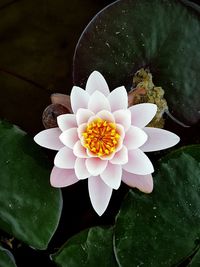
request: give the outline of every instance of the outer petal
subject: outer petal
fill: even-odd
[[[84,148],[80,141],[77,141],[73,148],[73,152],[76,157],[81,158],[87,158],[89,157],[87,153],[85,146]]]
[[[97,158],[88,158],[86,161],[86,167],[90,174],[94,176],[96,176],[102,173],[105,169],[107,165],[108,161],[106,160],[102,160],[96,157]]]
[[[142,128],[148,124],[153,118],[155,115],[157,111],[157,107],[155,104],[147,103],[141,103],[143,104],[139,104],[131,106],[129,109],[131,112],[131,124],[140,128]]]
[[[75,162],[76,157],[75,156],[73,153],[72,149],[71,149],[67,147],[63,147],[63,148],[59,150],[59,151],[56,155],[54,161],[55,166],[59,168],[67,169],[71,169],[74,168]]]
[[[90,95],[92,95],[95,91],[99,91],[106,96],[108,96],[110,92],[106,81],[102,75],[102,74],[97,71],[95,71],[91,73],[87,81],[86,86],[86,92]]]
[[[128,161],[128,150],[124,145],[121,149],[121,150],[118,151],[110,161],[113,164],[121,164],[119,165],[126,164]]]
[[[108,97],[108,101],[109,100],[112,112],[113,112],[120,109],[127,109],[128,105],[128,96],[126,90],[124,86],[121,86],[112,91]]]
[[[134,149],[136,150],[129,150],[128,155],[128,163],[124,165],[122,165],[123,169],[127,171],[128,172],[133,173],[139,175],[146,175],[152,173],[154,170],[153,166],[151,162],[147,156],[139,149]]]
[[[77,182],[78,182],[78,180],[73,169],[61,169],[54,166],[54,168],[52,170],[50,178],[50,182],[53,187],[59,187],[57,188],[64,187],[65,187],[73,184]]]
[[[97,214],[100,216],[104,213],[109,203],[112,193],[112,188],[108,187],[99,176],[91,176],[88,180],[88,186],[90,199],[93,207]]]
[[[110,105],[108,100],[105,96],[105,95],[98,91],[95,91],[90,97],[88,104],[88,109],[89,109],[95,113],[96,113],[102,110],[106,110],[110,111],[111,110]]]
[[[140,149],[145,152],[156,151],[168,148],[173,146],[177,144],[180,140],[180,138],[175,134],[169,131],[157,128],[145,127],[144,130],[147,133],[148,137],[148,138],[146,142]]]
[[[141,191],[145,193],[151,193],[153,189],[153,181],[152,176],[151,174],[147,175],[137,175],[124,171],[123,172],[122,177],[122,181],[127,184],[127,185],[131,187],[135,187],[139,189]]]
[[[39,145],[43,147],[48,148],[53,150],[57,150],[61,149],[64,145],[61,142],[59,138],[61,132],[59,128],[53,128],[45,130],[44,130],[40,132],[34,137],[34,141]]]
[[[148,137],[146,133],[141,129],[137,127],[133,126],[131,126],[129,130],[126,133],[124,140],[124,145],[130,150],[138,148],[143,145],[146,141]]]
[[[82,108],[78,109],[78,110],[76,114],[76,118],[78,126],[79,125],[85,123],[87,123],[88,119],[92,116],[94,116],[94,113],[88,109],[85,109]]]
[[[77,158],[75,162],[75,173],[78,179],[85,179],[91,176],[86,167],[85,163],[85,159],[81,158]]]
[[[120,110],[116,111],[113,113],[116,123],[117,123],[121,124],[124,128],[125,132],[126,131],[130,128],[131,124],[131,114],[130,110],[126,109],[127,110]]]
[[[76,116],[73,114],[64,114],[62,115],[61,115],[57,117],[57,121],[59,128],[63,131],[65,131],[71,128],[77,127]]]
[[[109,122],[115,122],[115,119],[112,113],[106,110],[103,110],[99,112],[96,114],[96,117],[98,117]]]
[[[72,89],[71,94],[70,96],[72,109],[75,114],[79,108],[86,108],[88,107],[89,95],[86,91],[79,87],[75,86]]]
[[[69,129],[65,131],[60,135],[60,139],[63,144],[68,147],[72,149],[73,149],[73,148],[75,144],[79,139],[78,137],[77,128],[73,128]]]
[[[122,174],[122,167],[119,165],[113,165],[112,163],[108,162],[108,164],[106,168],[103,173],[100,174],[101,177],[105,184],[110,187],[114,189],[118,189],[120,187]]]

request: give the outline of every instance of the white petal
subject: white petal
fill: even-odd
[[[79,108],[86,108],[88,107],[89,95],[86,91],[79,87],[75,86],[72,89],[71,94],[70,96],[72,109],[75,114]]]
[[[128,163],[124,165],[122,165],[123,169],[127,171],[128,172],[140,175],[144,175],[152,173],[154,170],[153,166],[151,162],[147,156],[139,149],[134,149],[136,150],[129,150],[128,153]]]
[[[58,187],[56,188],[65,187],[71,185],[79,181],[76,176],[75,173],[74,169],[61,169],[54,166],[54,168],[52,170],[50,178],[50,182],[53,187]]]
[[[115,152],[112,153],[108,155],[105,155],[98,158],[100,158],[100,159],[105,161],[106,159],[106,161],[111,160],[114,156]],[[87,155],[90,157],[96,157],[97,159],[98,156],[93,152],[88,149],[87,150]]]
[[[85,179],[91,176],[86,167],[85,160],[86,159],[81,158],[77,158],[75,162],[75,173],[78,179]]]
[[[115,122],[115,119],[112,113],[106,110],[103,110],[101,111],[96,114],[96,117],[100,118],[109,122]]]
[[[131,124],[134,126],[138,126],[136,127],[142,128],[146,126],[153,118],[155,115],[157,111],[157,107],[155,104],[147,103],[141,103],[143,104],[139,104],[131,106],[129,109],[131,112]]]
[[[127,184],[127,185],[131,187],[135,187],[139,189],[141,191],[145,193],[151,193],[153,189],[153,181],[152,176],[151,174],[147,175],[137,175],[124,171],[123,172],[122,177],[122,181]]]
[[[95,115],[93,116],[91,116],[88,121],[88,125],[89,124],[94,121],[98,120],[99,117]]]
[[[131,126],[129,130],[126,133],[124,140],[124,145],[130,150],[138,148],[143,145],[146,141],[148,137],[146,133],[141,129],[137,127],[133,126]]]
[[[120,138],[118,139],[118,143],[115,149],[115,153],[119,152],[122,148],[123,146],[123,140],[124,139]]]
[[[112,188],[108,187],[99,176],[90,176],[92,177],[88,178],[88,184],[89,194],[91,202],[92,205],[97,214],[100,216],[104,213],[109,203],[112,193]]]
[[[81,140],[77,141],[73,148],[73,152],[76,157],[83,158],[88,158],[89,156],[87,154],[85,146],[84,148],[83,146],[80,141]]]
[[[58,128],[53,128],[45,130],[44,130],[40,132],[34,137],[34,141],[39,145],[43,147],[48,148],[54,150],[58,150],[62,148],[63,146],[63,145],[60,140],[59,137],[61,133],[60,129]]]
[[[89,158],[92,157],[98,157],[96,154],[88,149],[86,149],[86,152]],[[82,140],[82,142],[83,142],[83,141]]]
[[[88,109],[85,109],[82,108],[78,109],[78,110],[76,114],[76,118],[78,126],[79,125],[85,123],[87,123],[89,118],[92,116],[94,116],[94,113]]]
[[[130,110],[126,109],[127,110],[120,110],[116,111],[113,113],[115,120],[116,123],[118,123],[123,126],[125,131],[126,131],[130,128],[131,124],[131,114]]]
[[[125,136],[125,134],[124,127],[120,124],[116,124],[116,129],[119,134],[120,135],[123,140]]]
[[[76,116],[73,114],[64,114],[62,115],[61,115],[57,117],[57,121],[59,128],[63,131],[65,131],[71,128],[77,127]]]
[[[78,130],[78,135],[81,140],[82,136],[83,138],[82,133],[86,131],[87,125],[87,123],[82,123],[84,124],[79,125],[78,129],[77,132]]]
[[[88,158],[86,161],[86,165],[87,169],[91,175],[96,176],[102,173],[105,169],[107,165],[108,161],[104,160],[102,160],[96,157],[97,158]]]
[[[113,112],[120,109],[127,109],[128,105],[128,97],[127,92],[124,86],[121,86],[112,91],[108,97],[108,101],[109,100],[112,112]]]
[[[106,96],[108,96],[110,92],[106,81],[102,75],[102,74],[97,71],[95,71],[91,73],[87,81],[86,86],[86,92],[90,95],[92,95],[95,91],[99,91]]]
[[[73,149],[73,148],[75,144],[78,140],[79,139],[78,137],[77,128],[73,128],[69,129],[65,131],[60,135],[60,139],[62,143],[68,147]]]
[[[71,149],[67,147],[63,147],[63,148],[59,150],[59,151],[56,155],[54,161],[55,166],[59,168],[70,169],[74,168],[76,158],[74,154],[73,153],[72,149]]]
[[[118,140],[118,143],[116,147],[115,152],[118,152],[120,149],[121,151],[121,149],[123,145],[123,141],[125,136],[124,127],[119,124],[116,124],[116,128],[118,133],[119,133],[120,137]]]
[[[156,151],[168,148],[173,146],[177,144],[180,140],[180,138],[175,134],[169,131],[157,128],[145,127],[144,130],[148,136],[148,138],[146,142],[140,149],[145,152]]]
[[[121,146],[123,147],[116,153],[115,154],[113,158],[114,159],[112,159],[109,161],[113,164],[121,164],[119,165],[126,164],[128,161],[128,151],[126,147],[125,146]]]
[[[111,160],[114,156],[116,152],[112,152],[111,154],[102,156],[100,158],[103,160]]]
[[[98,91],[95,91],[90,97],[88,104],[88,109],[89,109],[95,113],[96,113],[102,110],[106,110],[110,111],[110,105],[108,100],[105,96],[105,95]]]
[[[100,174],[100,175],[102,179],[105,183],[108,186],[114,189],[118,189],[120,187],[122,174],[122,167],[119,165],[115,165],[109,162],[106,168],[103,173]]]

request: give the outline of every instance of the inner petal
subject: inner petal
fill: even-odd
[[[112,154],[115,152],[119,145],[121,137],[120,131],[118,129],[117,124],[111,121],[106,120],[101,118],[95,117],[93,121],[89,121],[86,128],[85,129],[82,133],[82,142],[83,146],[95,156],[101,158],[105,156],[106,157]]]

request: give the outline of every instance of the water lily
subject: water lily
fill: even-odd
[[[58,127],[45,130],[37,134],[34,139],[41,146],[58,151],[55,157],[54,164],[50,179],[51,185],[55,187],[63,187],[71,185],[83,179],[88,178],[88,184],[90,200],[94,209],[98,215],[102,215],[105,211],[109,203],[113,189],[118,189],[122,181],[131,187],[137,187],[141,192],[150,193],[153,189],[153,183],[152,174],[154,170],[152,163],[144,152],[150,152],[165,149],[175,145],[179,142],[179,137],[173,133],[162,129],[146,127],[155,115],[157,110],[157,106],[149,103],[139,104],[128,108],[128,98],[126,90],[124,86],[119,87],[111,92],[103,76],[95,70],[88,78],[86,86],[86,90],[76,86],[73,87],[70,97],[73,114],[64,114],[57,117]]]

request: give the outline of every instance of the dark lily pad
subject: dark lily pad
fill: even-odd
[[[83,33],[77,45],[74,57],[74,67],[73,71],[74,83],[84,86],[87,78],[91,72],[95,69],[102,72],[112,88],[123,85],[130,89],[132,82],[132,78],[135,72],[143,67],[149,68],[153,76],[154,81],[157,86],[161,86],[165,91],[165,96],[168,102],[169,109],[174,113],[176,117],[187,124],[194,124],[199,120],[200,116],[199,112],[200,108],[199,99],[200,99],[199,80],[200,58],[200,37],[200,22],[199,9],[197,5],[192,4],[188,1],[162,0],[121,0],[112,4],[102,11],[92,20]]]
[[[58,266],[63,267],[93,267],[97,265],[104,267],[116,267],[118,266],[115,259],[112,244],[113,228],[107,228],[95,227],[83,231],[70,239],[56,254],[52,255],[52,259]]]
[[[13,255],[8,250],[3,248],[0,245],[0,266],[3,267],[16,267],[15,261]]]
[[[130,191],[127,196],[117,217],[115,231],[115,254],[120,266],[126,267],[130,266],[151,266],[155,267],[166,266],[176,266],[186,258],[192,256],[195,250],[199,246],[200,212],[200,145],[182,148],[169,154],[160,160],[157,166],[157,172],[154,176],[155,185],[153,193],[149,195],[140,194],[134,191]],[[194,259],[198,263],[198,258]]]
[[[0,197],[0,228],[18,239],[37,249],[45,249],[54,233],[59,223],[62,207],[62,200],[61,191],[51,187],[49,182],[50,168],[47,158],[42,153],[40,148],[36,145],[32,139],[28,137],[25,133],[15,126],[6,123],[0,122]]]
[[[200,265],[200,251],[198,250],[192,259],[188,266],[189,267],[199,267]]]

